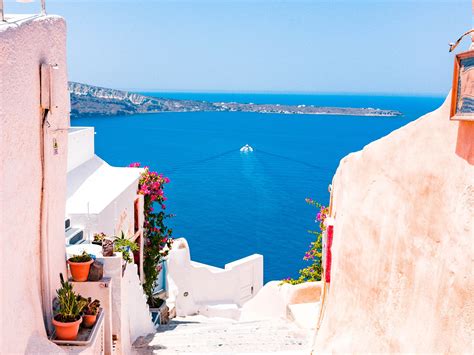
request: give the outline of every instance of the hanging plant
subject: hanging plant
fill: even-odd
[[[166,207],[165,202],[167,199],[164,194],[164,186],[171,180],[156,172],[150,171],[148,167],[144,167],[144,171],[141,175],[139,182],[138,193],[144,196],[144,259],[143,264],[145,280],[143,286],[145,292],[148,298],[148,303],[152,306],[154,306],[153,292],[155,288],[157,279],[161,268],[160,263],[168,254],[172,244],[172,229],[165,225],[165,220],[174,216],[165,213]],[[140,163],[132,163],[129,167],[140,167]]]

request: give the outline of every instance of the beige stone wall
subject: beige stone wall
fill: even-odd
[[[474,252],[474,123],[449,121],[449,96],[442,107],[366,146],[362,151],[351,154],[342,160],[333,181],[334,211],[335,219],[332,280],[325,316],[316,339],[315,352],[387,352],[452,353],[473,352],[474,298],[473,260]]]
[[[52,299],[59,284],[59,272],[65,272],[64,218],[65,208],[67,144],[67,132],[61,129],[69,127],[69,96],[67,90],[66,49],[66,25],[62,18],[51,16],[22,20],[8,16],[10,24],[0,24],[0,233],[2,242],[0,251],[0,354],[22,354],[26,352],[48,353],[57,348],[47,341],[43,319],[41,290],[40,219],[41,172],[40,141],[42,116],[40,108],[40,63],[58,63],[53,82],[57,107],[48,119],[51,125],[45,133],[45,207],[43,217],[43,229],[48,239],[46,246],[49,253],[49,262],[43,269],[51,282],[48,294]],[[53,144],[55,138],[59,149],[55,155]]]

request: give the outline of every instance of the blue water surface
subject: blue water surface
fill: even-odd
[[[359,150],[372,141],[383,136],[441,105],[444,99],[440,97],[356,95],[213,94],[193,93],[150,93],[155,96],[213,101],[225,101],[355,107],[373,107],[398,110],[404,113],[404,117],[364,117],[313,115],[290,115],[225,112],[164,113],[114,117],[98,117],[72,119],[73,126],[96,126],[96,153],[112,165],[125,166],[132,162],[139,162],[167,175],[172,181],[167,187],[167,211],[176,215],[172,222],[175,237],[186,237],[190,245],[193,260],[222,267],[227,263],[250,254],[259,253],[264,255],[265,281],[297,276],[298,270],[306,265],[302,258],[313,238],[306,231],[317,227],[314,223],[315,209],[304,202],[307,196],[327,205],[329,197],[327,188],[341,159],[350,152]],[[240,153],[239,147],[249,143],[256,150],[252,153]]]

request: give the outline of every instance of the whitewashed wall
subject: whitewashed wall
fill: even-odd
[[[473,255],[474,217],[474,122],[449,121],[450,94],[440,108],[414,121],[342,159],[333,181],[333,215],[334,219],[333,264],[331,272],[331,284],[324,318],[317,335],[314,353],[473,353],[474,301]]]
[[[69,129],[68,136],[68,150],[67,171],[69,172],[94,157],[95,146],[94,141],[95,132],[94,127],[73,127]]]
[[[73,226],[79,226],[84,228],[85,238],[90,234],[91,238],[94,233],[103,232],[110,236],[115,235],[119,230],[123,230],[125,234],[133,235],[134,219],[134,201],[136,197],[138,185],[138,177],[137,181],[131,185],[124,191],[111,203],[103,210],[98,213],[87,213],[87,207],[84,207],[84,211],[81,213],[68,213],[68,215],[71,219]],[[123,220],[121,222],[121,216]]]
[[[66,215],[71,219],[72,226],[84,229],[85,238],[101,231],[109,235],[116,235],[122,231],[127,235],[134,235],[134,202],[137,194],[139,177],[143,169],[111,166],[95,154],[94,147],[95,132],[94,127],[74,127],[69,130],[69,136]]]
[[[169,255],[167,268],[168,272],[169,297],[169,303],[175,306],[178,315],[189,315],[200,313],[210,316],[219,316],[211,311],[210,306],[229,305],[228,311],[224,308],[216,309],[216,312],[222,312],[223,317],[230,313],[231,318],[238,318],[238,314],[232,311],[231,304],[240,307],[256,295],[263,285],[263,256],[255,254],[228,264],[222,269],[198,263],[192,261],[188,244],[185,239],[181,238],[175,241]]]
[[[42,117],[40,107],[40,63],[59,64],[54,73],[53,83],[57,107],[48,118],[50,125],[45,138],[46,153],[45,158],[45,210],[43,227],[48,238],[47,247],[50,259],[48,267],[51,285],[47,293],[52,298],[59,285],[59,272],[65,272],[64,221],[66,184],[67,134],[69,123],[69,95],[67,89],[66,46],[66,23],[61,17],[47,16],[25,20],[9,16],[11,24],[0,24],[0,204],[0,230],[2,243],[0,262],[0,323],[0,353],[5,354],[30,352],[49,353],[57,350],[56,346],[47,341],[41,304],[40,227],[41,166],[40,157],[40,138]],[[53,148],[53,139],[57,140],[58,150],[56,155]]]

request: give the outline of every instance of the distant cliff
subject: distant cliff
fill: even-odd
[[[69,82],[69,88],[71,99],[71,114],[72,118],[88,116],[110,116],[149,113],[170,112],[193,112],[197,111],[216,112],[220,111],[292,114],[317,114],[340,115],[371,116],[398,116],[402,114],[397,111],[372,108],[358,108],[324,107],[305,105],[256,104],[252,103],[220,102],[214,103],[210,102],[191,100],[182,100],[152,97],[124,91],[98,87],[74,82]]]
[[[104,115],[109,116],[133,114],[145,113],[168,112],[210,111],[216,111],[216,109],[211,103],[189,100],[181,100],[158,98],[138,94],[119,90],[104,88],[73,82],[69,82],[69,88],[71,100],[71,117]]]

